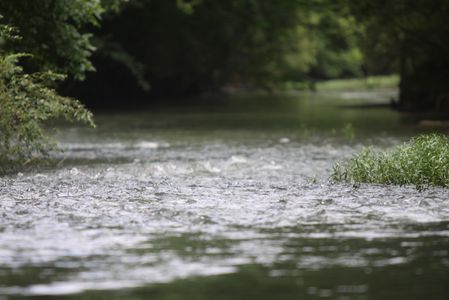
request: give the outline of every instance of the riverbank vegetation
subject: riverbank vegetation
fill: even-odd
[[[5,51],[32,53],[32,58],[20,63],[28,71],[50,70],[69,75],[67,80],[58,90],[66,95],[77,96],[86,104],[103,106],[126,99],[138,99],[143,102],[180,98],[218,91],[231,87],[276,89],[288,82],[313,89],[317,83],[329,80],[359,78],[369,86],[376,86],[370,79],[378,75],[399,74],[400,95],[397,107],[401,110],[416,111],[449,109],[447,98],[448,92],[445,80],[449,71],[448,55],[449,51],[448,32],[449,2],[445,0],[408,2],[404,0],[392,2],[387,1],[309,0],[264,1],[244,0],[223,1],[205,0],[188,1],[184,0],[104,0],[100,1],[9,0],[0,2],[1,23],[16,27],[23,39],[0,46]]]
[[[428,134],[426,135],[421,135],[412,139],[408,142],[398,146],[393,149],[381,152],[368,148],[363,150],[352,158],[340,164],[335,165],[331,179],[338,182],[363,183],[391,184],[396,185],[413,185],[420,190],[427,187],[434,186],[449,187],[449,140],[447,136],[439,134]]]
[[[251,1],[247,0],[221,1],[205,0],[183,1],[134,0],[125,5],[121,13],[105,18],[102,27],[95,31],[98,50],[92,59],[99,72],[89,74],[87,80],[69,91],[92,105],[102,106],[114,100],[119,103],[123,97],[138,99],[144,103],[158,99],[179,98],[218,91],[225,87],[237,88],[262,88],[272,90],[292,82],[297,86],[315,89],[315,83],[331,79],[366,78],[377,75],[399,74],[399,98],[396,106],[399,110],[412,112],[433,111],[445,111],[449,114],[448,86],[445,79],[449,77],[449,42],[447,38],[449,30],[446,20],[449,16],[449,0],[410,2],[405,0],[395,1],[350,1],[346,0],[330,1],[315,0],[303,1]]]
[[[50,71],[26,74],[18,63],[20,58],[27,55],[17,53],[15,54],[0,54],[0,173],[4,173],[16,166],[28,164],[35,158],[45,156],[55,145],[42,128],[42,123],[53,118],[63,118],[67,120],[85,122],[93,126],[92,114],[87,110],[76,100],[58,95],[51,87],[55,82],[64,79],[63,75],[54,73]],[[5,36],[5,31],[10,31],[9,27],[1,27],[0,32],[0,38]]]
[[[111,10],[116,3],[111,2],[103,7],[100,3],[78,0],[41,0],[31,1],[13,0],[15,1],[0,1],[0,173],[6,172],[14,167],[30,163],[34,159],[44,157],[55,145],[43,129],[44,122],[50,119],[62,118],[69,121],[81,121],[93,126],[92,114],[77,100],[62,96],[56,91],[57,84],[69,77],[75,79],[83,79],[87,71],[94,70],[89,58],[94,48],[90,42],[90,35],[82,30],[88,25],[98,25],[99,17],[109,6]]]
[[[47,138],[41,126],[45,120],[62,117],[71,120],[80,120],[92,124],[91,115],[82,105],[107,107],[113,103],[127,105],[132,102],[142,104],[169,99],[180,99],[232,89],[262,88],[269,91],[292,82],[302,87],[327,90],[346,88],[348,81],[319,82],[352,78],[360,78],[350,83],[368,87],[378,86],[372,76],[394,74],[399,74],[399,80],[395,77],[386,77],[389,84],[399,84],[400,94],[396,107],[404,111],[441,111],[449,113],[449,46],[448,35],[449,1],[385,1],[263,0],[237,0],[227,1],[205,0],[105,0],[92,1],[80,0],[4,0],[0,2],[1,27],[0,47],[2,107],[0,113],[2,117],[0,132],[1,159],[26,161],[36,153],[44,153]]]
[[[274,90],[282,83],[289,81],[306,83],[326,79],[355,77],[365,75],[362,66],[364,58],[359,42],[363,31],[352,14],[349,5],[319,1],[216,1],[210,0],[190,1],[187,9],[184,1],[134,0],[124,7],[120,14],[107,18],[96,34],[100,46],[93,59],[98,71],[89,75],[87,80],[71,91],[82,99],[92,99],[98,105],[115,100],[119,102],[129,95],[146,103],[155,99],[178,98],[219,91],[228,87],[239,89],[263,88],[267,90]],[[142,83],[146,83],[146,89],[142,89]]]
[[[316,91],[345,91],[360,90],[383,89],[396,89],[399,84],[399,75],[383,75],[378,76],[370,76],[362,78],[338,79],[328,80],[316,83]]]
[[[314,82],[285,82],[281,88],[287,90],[302,90],[325,91],[359,91],[377,89],[397,89],[399,85],[400,79],[396,73],[391,75],[383,75],[369,76],[358,78],[352,78],[332,79]]]

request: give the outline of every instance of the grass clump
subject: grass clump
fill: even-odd
[[[332,180],[339,182],[366,183],[392,184],[395,185],[415,185],[418,191],[431,186],[449,187],[449,140],[447,136],[440,134],[425,134],[414,138],[409,141],[388,151],[381,152],[377,152],[369,148],[363,150],[352,158],[340,164],[335,165],[331,177]]]

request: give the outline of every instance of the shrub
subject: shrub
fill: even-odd
[[[446,136],[439,134],[429,134],[418,136],[405,143],[385,152],[375,152],[370,147],[363,150],[352,158],[340,164],[335,165],[330,179],[339,182],[368,183],[372,183],[402,185],[415,185],[418,190],[431,186],[449,187],[449,140]]]
[[[1,52],[0,46],[0,173],[6,172],[17,166],[23,165],[35,158],[47,155],[49,150],[53,149],[55,145],[42,128],[43,121],[54,118],[63,118],[67,120],[81,121],[93,125],[91,113],[87,110],[76,100],[58,95],[52,87],[56,81],[61,80],[65,76],[48,71],[30,74],[26,74],[18,64],[18,60],[27,54]],[[0,40],[15,38],[13,29],[5,25],[0,25]]]

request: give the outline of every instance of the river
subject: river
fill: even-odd
[[[64,152],[51,154],[57,166],[0,177],[0,299],[48,298],[67,299],[422,299],[449,299],[449,193],[446,189],[433,188],[419,192],[413,187],[337,184],[328,179],[334,164],[370,144],[380,149],[393,146],[426,129],[418,126],[382,105],[391,95],[391,91],[380,92],[265,95],[241,95],[218,101],[207,99],[193,105],[97,113],[97,129],[60,125],[55,136]]]

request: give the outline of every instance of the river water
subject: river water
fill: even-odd
[[[333,164],[368,145],[383,148],[395,145],[424,130],[390,110],[377,105],[392,95],[390,91],[380,92],[331,94],[295,94],[279,96],[238,96],[216,102],[204,100],[197,105],[181,107],[159,107],[142,111],[97,113],[97,129],[61,126],[56,136],[64,152],[52,154],[57,166],[0,177],[0,299],[42,298],[73,299],[421,299],[449,299],[449,191],[442,189],[429,189],[419,193],[413,187],[337,184],[328,181]],[[376,104],[361,108],[357,106],[366,103]]]

